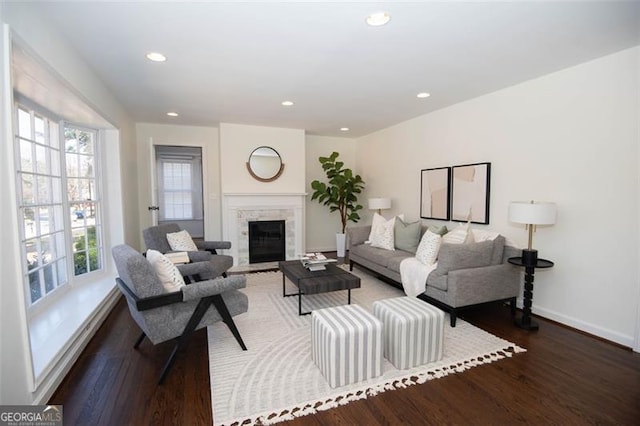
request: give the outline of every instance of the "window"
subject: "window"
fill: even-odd
[[[191,219],[194,217],[193,213],[192,190],[192,164],[187,161],[160,159],[162,180],[161,178],[163,200],[161,209],[164,213],[164,219],[170,220]]]
[[[79,275],[96,270],[101,269],[102,247],[100,243],[101,228],[99,219],[100,205],[98,194],[95,161],[97,131],[68,126],[64,127],[65,144],[65,169],[66,173],[68,210],[70,212],[74,271],[74,275]]]
[[[69,277],[84,274],[101,268],[103,252],[101,238],[100,204],[98,178],[96,171],[97,132],[66,125],[26,107],[16,106],[17,131],[15,137],[18,176],[17,191],[23,263],[24,280],[30,306],[69,282]],[[64,146],[60,144],[60,136],[64,134]]]
[[[159,209],[159,223],[170,221],[190,221],[190,231],[198,234],[193,227],[196,221],[202,221],[203,215],[202,178],[202,152],[200,147],[178,146],[169,146],[157,145],[155,148],[157,181]]]

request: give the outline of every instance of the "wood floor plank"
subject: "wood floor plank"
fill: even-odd
[[[292,425],[341,425],[456,424],[465,425],[508,424],[593,424],[630,425],[640,424],[640,355],[629,350],[542,319],[539,332],[529,332],[513,327],[507,306],[490,305],[463,311],[464,319],[490,332],[526,348],[527,352],[408,388],[390,391],[310,416],[291,420]],[[112,425],[211,425],[212,415],[206,329],[195,332],[162,386],[157,384],[157,379],[172,348],[172,343],[153,345],[146,339],[137,351],[132,347],[140,331],[129,315],[125,301],[121,299],[49,402],[64,405],[65,425],[105,424]]]

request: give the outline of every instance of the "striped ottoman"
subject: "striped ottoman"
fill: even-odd
[[[384,331],[384,355],[397,369],[406,369],[439,360],[443,357],[444,320],[444,312],[437,308],[416,298],[410,297],[399,297],[377,301],[373,303],[373,315],[383,323]]]
[[[382,326],[381,322],[358,305],[345,305],[326,309],[314,310],[312,314],[311,338],[312,342],[312,358],[332,388],[376,377],[382,374],[383,353]]]

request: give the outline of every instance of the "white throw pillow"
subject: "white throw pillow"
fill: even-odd
[[[170,246],[173,251],[198,251],[198,249],[190,235],[186,230],[183,230],[178,232],[166,234],[167,239]]]
[[[383,225],[386,221],[386,219],[382,216],[376,212],[375,212],[372,220],[372,224],[369,236],[366,242],[366,243],[370,243],[372,239],[374,234],[378,233],[378,228]]]
[[[474,242],[492,241],[496,239],[500,234],[498,232],[479,229],[471,229],[471,232],[473,236]]]
[[[389,250],[395,250],[395,240],[394,231],[395,221],[395,217],[376,226],[375,231],[372,227],[372,232],[370,236],[370,241],[371,247],[375,247],[384,249]]]
[[[449,244],[461,244],[474,242],[474,240],[472,232],[469,232],[469,223],[465,223],[458,226],[444,235],[442,242]]]
[[[437,258],[440,247],[443,239],[440,235],[436,234],[429,230],[427,230],[424,234],[417,249],[415,257],[421,262],[426,265],[430,265],[434,264]]]
[[[146,257],[149,262],[152,266],[156,274],[167,292],[172,292],[179,291],[185,284],[184,278],[174,264],[168,258],[158,251],[149,249],[151,250],[147,250]]]
[[[378,234],[381,230],[379,228],[385,225],[387,221],[383,216],[375,212],[372,221],[371,231],[367,240],[365,243],[370,244],[373,238],[374,234]],[[404,213],[396,216],[404,221]],[[392,220],[395,225],[395,216]]]

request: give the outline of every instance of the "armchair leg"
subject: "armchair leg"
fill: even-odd
[[[514,297],[510,299],[510,312],[512,317],[515,317],[516,311],[516,297]]]
[[[165,365],[159,379],[158,384],[162,384],[164,380],[171,368],[179,351],[185,344],[190,334],[194,331],[211,304],[211,298],[207,297],[200,300],[188,322],[182,334],[178,338],[175,346]]]
[[[181,346],[180,342],[177,342],[168,359],[159,378],[158,383],[160,385],[163,383],[175,360],[178,351]]]
[[[146,335],[143,331],[142,333],[137,340],[134,345],[134,349],[137,349],[142,342],[146,336]]]
[[[158,384],[162,384],[176,359],[177,354],[184,346],[189,336],[196,328],[202,319],[207,310],[212,303],[218,311],[226,324],[229,328],[243,350],[247,349],[231,316],[221,295],[217,295],[207,297],[200,300],[186,326],[182,334],[178,338],[175,346],[164,367],[159,379]],[[141,341],[144,336],[139,339]]]
[[[235,324],[221,295],[219,294],[211,296],[214,305],[223,319],[224,322],[228,327],[232,333],[243,350],[247,350],[245,345]]]

